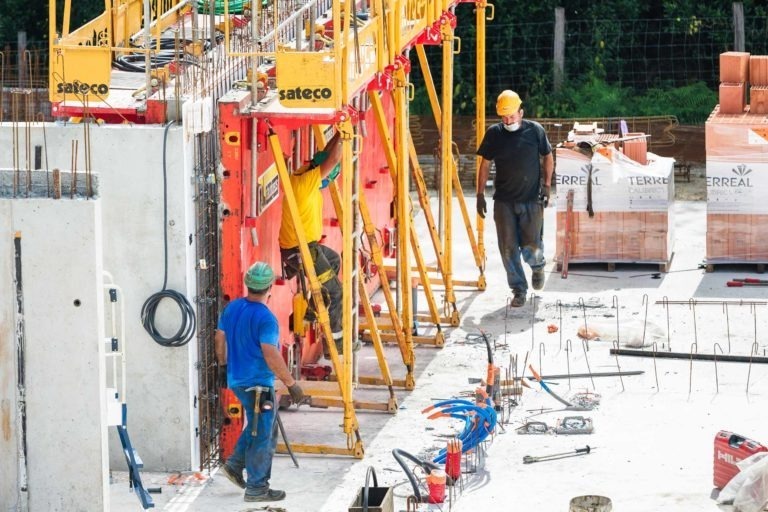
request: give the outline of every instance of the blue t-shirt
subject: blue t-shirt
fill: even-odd
[[[229,387],[248,387],[256,385],[273,387],[275,376],[266,363],[261,347],[262,342],[279,348],[279,329],[277,319],[267,306],[260,302],[254,302],[244,298],[239,298],[231,302],[225,309],[219,319],[217,328],[225,332],[227,347],[227,375]]]

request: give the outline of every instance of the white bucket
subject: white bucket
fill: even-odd
[[[612,512],[612,503],[609,497],[590,495],[580,496],[571,498],[569,512]]]

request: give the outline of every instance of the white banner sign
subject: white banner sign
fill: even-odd
[[[766,201],[766,192],[768,192],[768,163],[749,163],[721,162],[708,160],[706,171],[707,193],[707,211],[715,213],[759,214],[768,213],[768,201]]]
[[[574,189],[574,211],[585,211],[587,206],[588,191],[591,187],[592,207],[594,212],[617,211],[667,211],[674,197],[673,159],[659,157],[649,153],[650,166],[642,166],[628,159],[613,149],[608,157],[597,154],[590,160],[576,152],[559,150],[557,156],[556,180],[557,188],[557,207],[561,212],[566,210],[566,195],[570,189]]]

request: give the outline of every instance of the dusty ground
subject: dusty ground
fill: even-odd
[[[706,201],[706,170],[704,165],[691,165],[690,180],[680,177],[676,177],[675,184],[675,199],[686,201]]]

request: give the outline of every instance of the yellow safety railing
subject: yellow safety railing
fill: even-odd
[[[149,20],[151,31],[159,45],[159,35],[167,28],[177,23],[182,16],[191,9],[190,0],[158,0],[151,4],[142,0],[105,0],[105,9],[103,13],[70,32],[71,0],[63,0],[62,23],[59,27],[57,16],[59,0],[49,0],[49,39],[50,43],[49,66],[49,99],[53,102],[63,101],[69,97],[82,100],[92,97],[102,101],[109,96],[111,82],[112,52],[145,53],[152,50],[148,48],[132,48],[132,41],[145,26],[145,21]],[[145,17],[144,4],[150,4],[150,12]]]
[[[336,0],[312,0],[292,12],[279,11],[277,1],[268,9],[260,9],[256,16],[272,18],[272,28],[264,34],[254,34],[251,51],[234,51],[233,38],[235,33],[228,15],[226,1],[224,22],[225,44],[229,56],[256,57],[275,60],[278,98],[282,106],[292,108],[338,108],[349,103],[376,74],[395,62],[395,57],[437,19],[450,2],[443,0],[398,0],[386,3],[382,0],[373,0],[364,12],[361,4]],[[331,33],[328,37],[326,27],[330,28]]]

